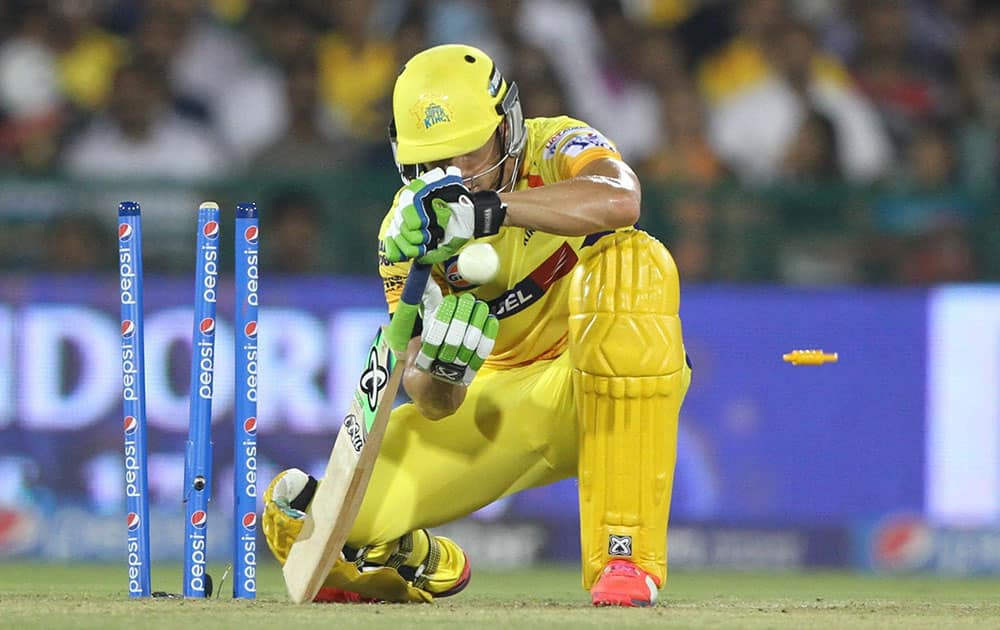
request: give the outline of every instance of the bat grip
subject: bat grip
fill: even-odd
[[[390,347],[397,356],[402,355],[406,350],[418,317],[418,308],[431,271],[431,265],[418,263],[414,261],[412,265],[403,290],[400,303],[397,307],[388,328],[387,336]]]
[[[431,270],[431,265],[427,264],[417,263],[415,260],[412,265],[403,290],[401,300],[403,304],[416,307],[420,304]]]

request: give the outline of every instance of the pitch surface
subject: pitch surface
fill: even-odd
[[[701,628],[935,628],[997,627],[1000,623],[1000,579],[965,580],[922,577],[880,578],[843,573],[775,574],[677,572],[671,576],[658,606],[652,609],[593,609],[579,583],[575,568],[556,567],[510,572],[475,572],[470,587],[458,597],[428,605],[319,605],[295,606],[286,602],[279,567],[269,564],[260,568],[258,601],[209,600],[162,600],[130,601],[125,597],[123,566],[0,564],[0,627],[23,628],[206,628],[275,629],[337,624],[375,629],[426,628],[630,628],[696,627]],[[153,567],[153,588],[179,591],[181,571],[179,567]],[[222,588],[231,593],[231,581]]]

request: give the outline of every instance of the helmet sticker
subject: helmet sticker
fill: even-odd
[[[426,100],[421,100],[412,111],[418,121],[420,126],[424,129],[428,129],[440,123],[450,122],[452,119],[452,112],[450,108],[437,99],[428,99]]]
[[[443,106],[435,103],[433,103],[425,107],[423,123],[425,128],[429,128],[438,123],[443,122],[449,122],[451,119],[448,113]]]

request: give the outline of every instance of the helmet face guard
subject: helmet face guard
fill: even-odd
[[[519,175],[521,159],[526,142],[526,130],[517,87],[514,83],[506,84],[491,60],[481,51],[467,46],[447,45],[433,48],[419,54],[404,67],[394,91],[394,116],[389,125],[389,137],[397,169],[403,182],[407,184],[429,168],[427,163],[452,158],[476,150],[494,134],[500,133],[501,158],[484,171],[463,178],[467,183],[503,168],[508,158],[515,158],[514,169],[507,182],[497,186],[498,190],[513,189]],[[408,156],[423,155],[424,161],[400,162],[401,129],[397,126],[399,116],[404,116]],[[483,75],[482,65],[475,62],[481,60],[491,64],[488,75]],[[426,132],[440,122],[453,123]],[[495,125],[490,129],[490,120],[496,120]],[[415,114],[416,118],[406,117],[408,113]],[[501,97],[497,94],[506,86]]]

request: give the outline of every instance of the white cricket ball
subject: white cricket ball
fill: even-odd
[[[497,276],[500,268],[500,261],[497,252],[491,245],[484,243],[473,243],[466,246],[460,253],[457,261],[458,271],[462,278],[473,284],[480,285],[490,282]]]

